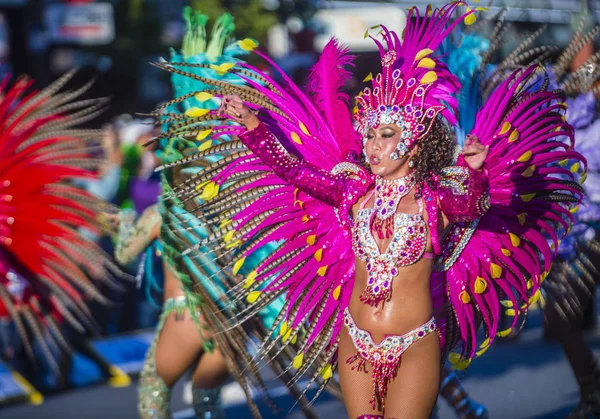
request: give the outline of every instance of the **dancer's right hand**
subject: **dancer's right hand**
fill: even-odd
[[[227,95],[223,97],[219,111],[220,113],[228,115],[237,122],[243,124],[248,130],[252,130],[259,126],[260,122],[256,115],[246,106],[241,98],[237,95]]]

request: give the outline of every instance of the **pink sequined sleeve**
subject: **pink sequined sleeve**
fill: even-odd
[[[482,216],[490,208],[489,193],[489,180],[486,174],[482,171],[472,170],[464,161],[459,160],[458,165],[445,168],[440,178],[437,192],[440,208],[451,223],[458,222],[466,222],[471,221]]]
[[[282,179],[315,198],[339,209],[341,214],[348,213],[353,204],[364,195],[372,182],[370,174],[366,169],[350,162],[346,163],[352,169],[350,175],[347,170],[343,167],[344,163],[340,164],[341,169],[328,172],[290,154],[262,122],[258,127],[241,135],[240,140]]]

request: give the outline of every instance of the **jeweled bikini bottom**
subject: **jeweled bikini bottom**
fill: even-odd
[[[378,344],[374,342],[370,332],[357,327],[347,307],[344,313],[344,321],[358,353],[347,359],[346,364],[357,364],[352,366],[352,370],[367,372],[366,367],[367,362],[372,366],[373,394],[370,402],[374,411],[379,404],[379,410],[384,410],[388,383],[396,377],[402,354],[414,343],[437,330],[435,319],[432,317],[428,322],[401,336],[387,335],[383,341]]]

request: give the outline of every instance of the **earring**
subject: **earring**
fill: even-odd
[[[412,159],[410,161],[409,159],[408,165],[411,169],[412,168],[414,167],[414,163]]]
[[[401,160],[408,151],[408,148],[404,142],[400,141],[394,151],[390,154],[390,158],[393,160]]]

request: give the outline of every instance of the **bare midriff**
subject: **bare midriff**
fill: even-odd
[[[433,312],[430,291],[430,277],[432,270],[432,260],[424,258],[412,265],[398,269],[398,275],[394,278],[392,286],[392,296],[390,300],[375,307],[360,302],[360,296],[367,284],[367,278],[366,263],[356,257],[356,276],[351,299],[349,305],[349,310],[358,327],[370,332],[375,342],[379,343],[388,335],[403,335],[424,324],[431,318]]]
[[[376,306],[365,304],[360,300],[361,294],[367,285],[368,275],[366,267],[366,262],[356,257],[356,275],[352,295],[349,304],[349,310],[358,327],[370,332],[375,342],[380,342],[388,335],[402,335],[411,331],[427,322],[432,317],[433,311],[430,288],[430,278],[433,266],[432,258],[421,257],[417,262],[407,266],[397,267],[398,274],[393,278],[391,299]],[[397,211],[401,213],[417,213],[418,205],[413,191],[399,203]],[[383,252],[387,247],[391,239],[383,240],[376,239],[377,244]],[[426,252],[432,252],[432,246],[428,231]],[[369,208],[373,207],[373,202],[368,202],[364,207]],[[359,201],[355,208],[356,210],[361,205]],[[427,213],[422,214],[426,219]]]

